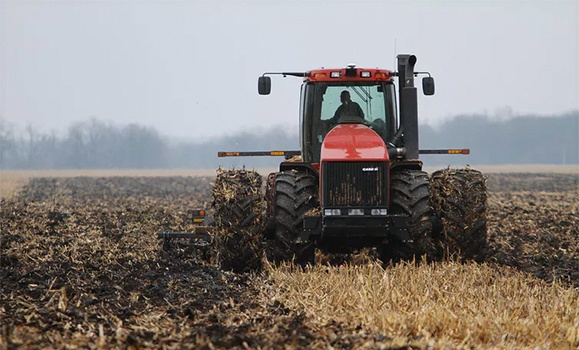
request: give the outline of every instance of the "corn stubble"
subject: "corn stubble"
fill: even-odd
[[[500,269],[486,264],[464,263],[449,261],[443,263],[429,264],[402,263],[385,268],[377,262],[363,265],[319,266],[304,271],[290,266],[270,270],[270,278],[277,287],[275,297],[289,307],[305,311],[313,324],[320,325],[338,323],[348,325],[353,330],[360,328],[369,333],[386,334],[390,339],[382,342],[385,346],[448,347],[494,347],[501,348],[547,346],[558,348],[572,348],[579,345],[577,336],[579,316],[579,299],[576,291],[557,283],[549,284],[512,269],[504,268]],[[336,346],[341,347],[341,342],[348,337],[339,336],[335,340]]]
[[[210,182],[215,179],[182,177],[160,178],[81,178],[34,178],[17,197],[2,201],[0,210],[0,349],[77,348],[128,349],[142,348],[187,349],[237,348],[269,346],[278,347],[288,344],[304,347],[314,338],[299,314],[272,301],[262,300],[250,275],[221,270],[211,263],[212,253],[205,256],[186,243],[175,243],[170,251],[164,251],[155,235],[162,230],[192,231],[191,211],[202,207],[209,208],[211,204]]]
[[[339,264],[319,254],[319,265],[304,270],[291,265],[271,266],[266,261],[264,271],[252,274],[228,272],[223,263],[232,249],[259,250],[255,228],[259,223],[259,204],[253,198],[262,181],[249,171],[242,176],[222,170],[220,179],[183,177],[135,178],[34,178],[18,195],[2,201],[0,209],[0,349],[11,348],[206,348],[500,348],[577,348],[579,344],[579,193],[577,175],[489,175],[488,249],[483,264],[448,261],[429,264],[410,262],[385,267],[378,263],[371,252],[364,252]],[[200,250],[186,243],[175,243],[171,251],[163,251],[155,234],[161,230],[192,231],[191,209],[211,208],[224,229],[215,233],[213,242],[226,242],[219,251],[215,245]],[[240,213],[227,204],[227,196],[249,203]],[[242,263],[234,262],[231,270],[256,263],[254,254]],[[211,201],[212,191],[219,191],[218,200]]]
[[[445,261],[431,264],[410,262],[384,267],[365,252],[351,259],[352,263],[341,265],[323,265],[304,270],[288,265],[278,268],[270,268],[269,277],[275,287],[275,298],[291,308],[305,312],[311,321],[323,331],[325,325],[340,324],[348,326],[351,332],[362,332],[370,335],[364,345],[369,347],[464,348],[546,348],[576,349],[579,345],[579,190],[577,176],[536,174],[532,176],[524,175],[522,180],[532,192],[509,192],[509,188],[520,189],[516,176],[492,174],[489,178],[488,223],[488,244],[485,261],[481,264],[470,262],[462,263],[451,256]],[[337,348],[349,345],[349,337],[337,334],[332,343]],[[450,195],[456,195],[454,184],[435,183]],[[388,339],[376,339],[375,334],[387,334]],[[560,185],[547,182],[546,177],[553,181],[562,180]]]

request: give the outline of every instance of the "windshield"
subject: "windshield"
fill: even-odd
[[[367,83],[351,83],[347,84],[341,83],[305,83],[302,88],[302,103],[301,107],[302,115],[301,126],[303,131],[301,139],[304,161],[309,162],[319,162],[321,145],[326,134],[341,121],[349,120],[351,122],[352,118],[369,126],[375,131],[387,142],[395,132],[396,126],[396,112],[395,89],[393,83],[375,82]]]

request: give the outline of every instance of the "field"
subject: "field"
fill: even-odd
[[[274,267],[266,263],[262,271],[246,274],[223,271],[207,262],[205,251],[179,244],[164,252],[155,234],[164,229],[191,230],[190,215],[193,209],[211,207],[210,175],[190,177],[185,172],[177,174],[114,174],[94,173],[81,177],[71,174],[5,174],[1,177],[3,198],[0,211],[0,349],[25,348],[160,348],[171,349],[196,348],[345,348],[349,349],[496,348],[579,348],[579,173],[572,171],[544,173],[523,172],[489,173],[489,252],[484,264],[449,261],[434,263],[408,262],[385,267],[366,251],[341,264],[321,263],[305,270],[289,265]]]

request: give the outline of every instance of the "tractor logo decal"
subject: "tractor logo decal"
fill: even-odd
[[[366,172],[376,172],[378,171],[378,167],[365,167],[361,169],[363,170],[361,171]]]

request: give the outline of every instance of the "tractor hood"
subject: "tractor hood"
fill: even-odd
[[[345,160],[354,161],[389,161],[388,152],[385,143],[379,135],[367,126],[362,124],[339,124],[328,133],[323,141],[321,149],[321,161],[341,161]]]

